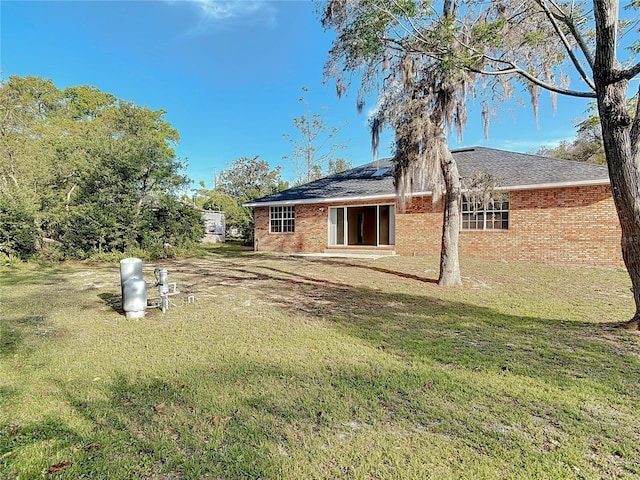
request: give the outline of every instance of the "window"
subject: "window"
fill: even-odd
[[[509,198],[508,194],[503,194],[500,199],[491,199],[486,203],[481,200],[479,201],[463,195],[462,204],[462,230],[505,230],[509,228]]]
[[[385,175],[389,170],[389,168],[388,168],[384,167],[386,168],[381,168],[375,171],[371,176],[372,177],[381,177]]]
[[[270,232],[275,233],[291,233],[295,231],[295,213],[294,206],[278,206],[274,207],[270,207]]]

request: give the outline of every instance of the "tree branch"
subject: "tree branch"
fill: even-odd
[[[565,16],[563,21],[570,31],[574,38],[577,42],[591,69],[593,70],[595,63],[593,52],[589,48],[582,34],[578,29],[575,24],[571,15]],[[551,1],[553,2],[555,6],[555,2]]]
[[[395,14],[388,10],[374,3],[374,8],[390,16],[409,36],[420,42],[427,42],[427,39],[423,37],[420,31],[417,27],[413,22],[409,15],[407,15],[403,7],[394,2],[397,7],[403,11],[406,20],[409,24],[411,28],[407,27]]]
[[[591,91],[586,92],[566,89],[560,87],[556,85],[545,82],[519,67],[515,65],[511,64],[512,67],[498,70],[487,70],[471,68],[468,69],[474,73],[490,76],[509,75],[517,75],[523,77],[538,86],[546,90],[564,95],[583,98],[597,98],[596,93]],[[502,63],[508,63],[503,61]]]
[[[523,77],[540,87],[546,90],[564,95],[585,98],[597,98],[595,91],[584,92],[566,89],[544,81],[518,66],[510,61],[492,57],[462,42],[458,39],[457,41],[466,49],[477,54],[487,62],[507,65],[507,68],[495,70],[489,70],[467,66],[465,68],[473,73],[491,76],[508,75],[518,75]],[[440,58],[434,54],[431,58],[437,61]]]
[[[554,13],[549,10],[549,12],[553,15],[555,19],[565,22],[566,15],[565,13],[557,2],[553,0],[548,0],[549,2],[555,9],[558,13]],[[535,0],[537,4],[538,3],[541,7],[541,0]],[[546,6],[546,1],[545,3],[545,8]]]
[[[67,192],[66,198],[65,209],[67,211],[69,211],[71,198],[73,192],[77,187],[79,185],[75,184],[74,184],[71,189]]]
[[[640,73],[640,63],[638,63],[631,68],[619,71],[614,77],[614,81],[625,80],[631,80]]]
[[[562,43],[574,66],[581,77],[587,84],[591,88],[595,90],[595,86],[591,77],[587,75],[574,52],[568,40],[560,28],[556,20],[556,15],[551,12],[547,6],[545,0],[536,0],[536,2],[544,12]],[[561,18],[564,24],[568,26],[570,22],[563,11]],[[587,53],[583,49],[583,52],[587,57]],[[593,68],[592,62],[589,62],[591,67]],[[572,30],[572,34],[575,38],[574,32]],[[576,37],[576,42],[580,43]],[[584,46],[580,45],[582,51],[583,47]],[[557,5],[555,6],[561,11]]]

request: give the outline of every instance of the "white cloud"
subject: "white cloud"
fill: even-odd
[[[199,25],[192,31],[200,31],[206,29],[206,25],[217,26],[257,25],[261,25],[271,27],[275,26],[277,12],[274,2],[267,0],[163,0],[168,4],[174,6],[189,6],[197,9],[200,18]]]
[[[253,17],[257,14],[265,13],[269,6],[265,1],[247,0],[229,0],[225,1],[209,0],[195,0],[204,16],[211,19],[220,21],[248,17]]]

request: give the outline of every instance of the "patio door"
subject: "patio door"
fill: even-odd
[[[334,207],[329,208],[329,246],[386,246],[395,244],[395,205],[374,205],[372,206]]]

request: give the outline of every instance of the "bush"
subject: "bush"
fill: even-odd
[[[155,204],[148,207],[143,211],[143,218],[139,241],[141,247],[151,252],[159,258],[170,255],[171,250],[176,248],[185,249],[191,249],[204,237],[204,223],[200,213],[193,206],[182,203],[171,197],[165,197]]]
[[[9,254],[8,256],[6,253],[0,252],[0,265],[5,266],[14,266],[23,263],[22,259],[16,256]]]
[[[68,258],[90,259],[100,261],[109,261],[132,256],[145,259],[165,258],[175,254],[176,249],[187,250],[194,248],[204,235],[204,225],[200,213],[191,206],[182,203],[170,196],[164,196],[145,206],[137,214],[137,205],[121,205],[108,211],[93,203],[86,203],[73,208],[62,222],[59,236],[64,246],[63,251]],[[135,251],[133,255],[128,254]]]
[[[48,247],[42,248],[37,252],[36,260],[45,262],[49,262],[53,263],[62,261],[66,258],[65,254],[63,250],[60,246],[57,245]]]
[[[35,219],[35,211],[32,205],[24,199],[19,194],[13,195],[4,193],[0,193],[0,252],[8,256],[16,256],[22,259],[27,259],[33,255],[36,251],[36,245],[39,235]]]

